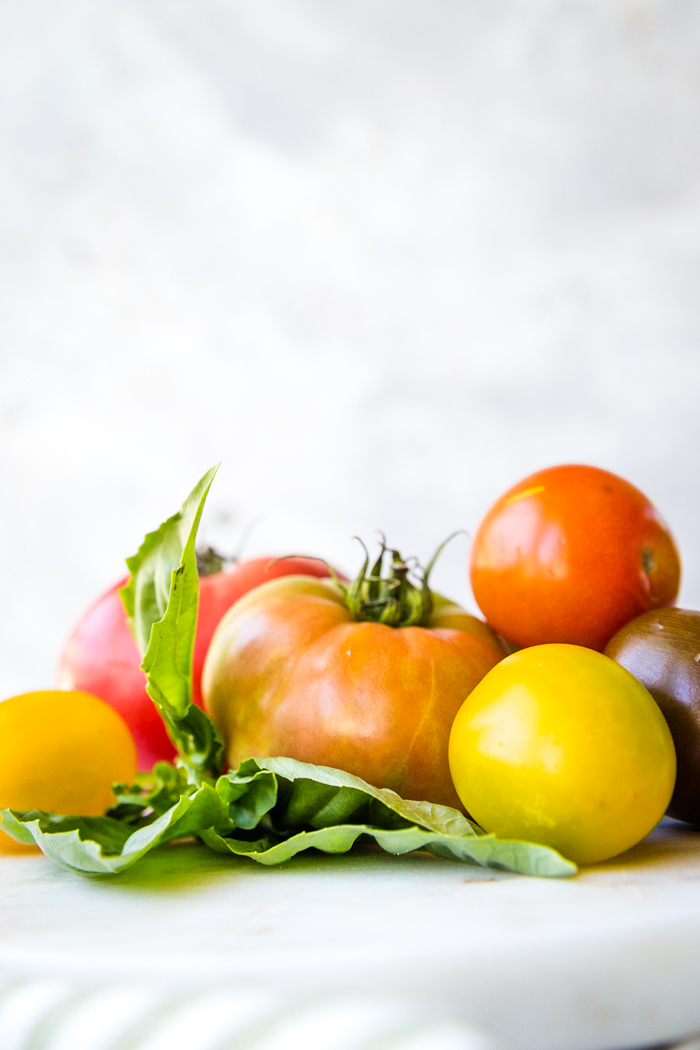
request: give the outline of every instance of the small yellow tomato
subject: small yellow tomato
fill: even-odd
[[[0,807],[23,811],[37,809],[58,813],[91,816],[103,814],[114,802],[113,782],[132,782],[136,772],[136,750],[133,738],[124,720],[104,701],[85,692],[52,690],[23,694],[0,703]],[[0,852],[19,852],[22,848],[3,832],[0,836]]]
[[[613,857],[639,842],[663,816],[675,785],[676,757],[670,731],[652,695],[630,673],[603,654],[570,644],[547,644],[525,649],[504,659],[481,680],[458,712],[450,736],[449,761],[455,788],[466,809],[483,828],[502,837],[523,839],[549,845],[577,863],[589,864]]]

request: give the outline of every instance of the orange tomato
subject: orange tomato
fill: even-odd
[[[577,644],[601,651],[616,631],[642,611],[674,604],[680,582],[680,560],[673,538],[654,507],[638,489],[612,473],[591,466],[569,465],[555,467],[533,474],[506,492],[487,513],[475,536],[471,558],[471,584],[478,605],[493,628],[519,647],[555,642]]]
[[[356,622],[333,582],[291,575],[262,585],[238,601],[226,614],[214,634],[204,668],[202,683],[205,708],[219,724],[226,741],[228,762],[234,769],[243,758],[285,755],[307,762],[343,768],[377,786],[393,789],[405,797],[460,806],[449,772],[447,750],[451,724],[466,695],[505,654],[489,627],[454,604],[434,595],[432,613],[427,626],[392,627],[380,622]]]
[[[19,695],[0,703],[0,808],[24,811],[35,809],[71,815],[102,815],[114,803],[113,782],[133,782],[136,771],[136,748],[128,728],[122,718],[105,702],[87,693],[51,690]],[[0,831],[0,852],[19,852],[19,844]]]

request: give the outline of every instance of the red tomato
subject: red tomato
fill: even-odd
[[[145,690],[145,674],[140,669],[141,659],[130,631],[118,589],[126,581],[120,581],[97,600],[80,620],[69,639],[60,662],[58,684],[61,689],[85,691],[102,698],[121,714],[131,730],[137,745],[139,770],[150,770],[157,761],[173,759],[175,752],[156,709]],[[200,577],[200,601],[193,670],[193,696],[195,703],[202,707],[200,684],[203,664],[214,630],[224,614],[237,599],[262,583],[281,576],[302,573],[310,576],[327,577],[329,572],[325,564],[315,559],[291,557],[278,560],[263,557],[236,563],[231,570]]]
[[[590,466],[569,465],[550,468],[531,475],[504,494],[487,513],[475,536],[471,559],[471,581],[475,599],[490,624],[507,639],[521,647],[557,642],[576,644],[600,651],[623,625],[646,610],[674,604],[680,581],[680,559],[672,536],[653,506],[638,489],[612,473]]]
[[[448,768],[448,742],[452,722],[464,699],[504,653],[491,628],[456,605],[435,595],[426,626],[390,626],[382,622],[357,622],[332,581],[289,576],[260,586],[230,609],[215,632],[202,675],[205,708],[219,724],[226,742],[228,764],[234,769],[244,758],[280,755],[347,770],[378,787],[392,788],[404,797],[460,807]]]

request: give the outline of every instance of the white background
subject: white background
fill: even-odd
[[[566,460],[598,464],[626,476],[650,496],[673,527],[684,557],[683,605],[700,607],[700,475],[700,4],[686,0],[199,0],[0,0],[0,540],[2,547],[0,694],[51,685],[62,641],[84,607],[117,577],[144,534],[175,510],[202,472],[222,460],[205,523],[205,536],[232,551],[249,530],[246,553],[314,552],[353,570],[359,554],[349,537],[383,528],[392,543],[425,559],[454,528],[473,529],[502,490],[536,469]],[[439,589],[469,603],[466,539],[456,539],[434,574]]]

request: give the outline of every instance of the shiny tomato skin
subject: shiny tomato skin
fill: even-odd
[[[111,784],[117,782],[132,783],[136,772],[136,747],[128,727],[111,706],[94,696],[78,691],[45,690],[13,697],[0,703],[0,807],[23,811],[37,809],[71,815],[100,816],[115,802]],[[23,852],[34,847],[23,846],[0,830],[0,852]]]
[[[604,653],[630,672],[647,688],[658,704],[668,724],[675,743],[678,770],[674,793],[667,811],[667,815],[700,827],[700,611],[672,608],[650,611],[625,625],[608,643]]]
[[[447,764],[447,746],[452,720],[468,692],[505,655],[493,633],[484,623],[443,599],[437,599],[430,626],[395,628],[372,622],[356,622],[344,605],[340,593],[331,581],[289,576],[258,587],[230,609],[217,628],[206,659],[202,681],[205,708],[222,728],[231,769],[245,758],[284,755],[306,762],[342,768],[379,787],[392,788],[404,797],[460,807]]]
[[[88,609],[71,634],[60,660],[57,682],[59,689],[84,691],[100,697],[116,710],[130,727],[137,747],[139,770],[150,770],[157,761],[173,759],[175,751],[158,712],[145,690],[146,676],[140,668],[141,658],[130,630],[118,590],[127,580],[122,580],[107,591]]]
[[[653,506],[638,489],[614,474],[591,466],[568,465],[550,468],[531,475],[505,493],[488,512],[474,538],[470,571],[473,593],[481,611],[494,629],[519,647],[555,642],[575,644],[602,651],[611,637],[629,620],[650,609],[674,604],[680,581],[680,559],[672,536]]]
[[[193,673],[193,687],[195,703],[202,708],[201,680],[204,663],[213,634],[223,616],[236,601],[253,589],[270,580],[291,575],[301,575],[318,578],[327,578],[330,574],[327,564],[320,559],[299,557],[274,558],[262,557],[234,563],[230,570],[213,575],[200,577],[200,607],[195,645]],[[341,572],[338,578],[346,579]]]
[[[591,864],[613,857],[639,842],[663,816],[674,788],[676,757],[671,734],[660,709],[649,692],[633,675],[604,655],[583,647],[552,643],[522,650],[509,656],[483,678],[464,703],[454,721],[449,744],[449,761],[456,789],[469,813],[485,830],[501,837],[544,843],[579,864]]]
[[[146,676],[140,668],[141,659],[129,627],[118,590],[126,581],[122,580],[107,591],[88,609],[71,634],[61,658],[58,675],[59,688],[89,692],[107,701],[124,719],[129,726],[137,745],[139,770],[150,770],[157,761],[172,760],[175,751],[156,709],[145,690]],[[303,573],[313,576],[329,576],[329,570],[323,561],[309,558],[286,558],[275,560],[268,556],[235,563],[232,569],[200,578],[200,600],[193,666],[193,700],[201,707],[201,674],[208,647],[217,624],[231,605],[250,590],[271,579],[292,573]]]

